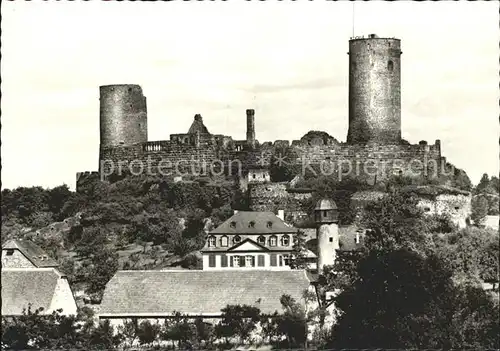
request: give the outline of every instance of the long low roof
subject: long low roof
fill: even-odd
[[[28,305],[32,304],[32,312],[43,306],[45,312],[50,308],[57,284],[61,276],[54,268],[7,268],[1,270],[1,287],[2,315],[21,315],[24,309],[28,310]]]
[[[257,307],[264,313],[271,313],[283,310],[279,300],[283,294],[287,294],[294,298],[297,302],[301,301],[304,292],[311,284],[304,270],[279,271],[242,269],[238,270],[204,271],[200,270],[168,271],[118,271],[112,279],[107,284],[101,304],[99,313],[100,317],[113,316],[167,316],[177,312],[190,315],[220,315],[223,308],[230,304],[244,304]]]

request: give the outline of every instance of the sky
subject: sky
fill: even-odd
[[[483,173],[499,175],[499,49],[498,2],[412,2],[332,2],[328,1],[264,2],[232,1],[226,2],[116,2],[108,1],[74,2],[10,1],[1,3],[2,23],[1,73],[2,77],[1,124],[2,188],[33,186],[54,187],[64,183],[74,190],[77,172],[98,170],[99,128],[99,86],[111,84],[141,84],[148,103],[148,137],[150,141],[169,139],[170,134],[187,132],[195,114],[201,114],[209,132],[245,139],[247,108],[255,108],[256,137],[260,142],[280,139],[297,140],[310,130],[324,130],[342,142],[346,140],[348,124],[348,41],[350,37],[371,34],[402,39],[402,137],[413,143],[441,140],[443,156],[456,166],[465,170],[476,184]]]

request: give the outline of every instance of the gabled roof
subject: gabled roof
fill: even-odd
[[[209,134],[209,132],[205,125],[203,123],[202,116],[198,114],[196,114],[193,122],[189,129],[188,134],[194,134],[198,133],[203,134]]]
[[[50,309],[51,304],[55,291],[58,280],[62,277],[55,268],[9,268],[1,270],[1,285],[2,315],[21,315],[25,307],[27,309],[29,304],[32,303],[32,312],[43,306],[45,312]]]
[[[272,212],[240,211],[239,211],[211,232],[211,234],[260,234],[297,233],[297,229],[289,226]],[[268,223],[271,223],[271,227],[268,227]],[[253,222],[253,227],[249,225]]]
[[[9,240],[2,245],[2,250],[11,249],[19,250],[22,254],[38,268],[57,267],[58,263],[52,258],[41,248],[37,245],[31,241],[27,240]]]
[[[185,314],[196,315],[220,315],[221,309],[230,304],[244,304],[258,307],[264,313],[271,313],[282,310],[279,298],[284,294],[289,294],[298,302],[302,301],[303,292],[310,286],[310,282],[304,270],[275,271],[267,270],[243,270],[204,271],[200,270],[174,271],[118,271],[108,283],[104,293],[99,312],[100,317],[111,316],[131,316],[136,315],[166,316],[170,315],[175,311]]]

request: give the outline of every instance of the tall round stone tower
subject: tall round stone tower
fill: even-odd
[[[130,145],[147,141],[147,115],[146,98],[143,94],[142,89],[139,85],[125,84],[121,85],[108,85],[100,87],[100,147],[121,146]]]
[[[401,139],[401,48],[399,39],[389,38],[379,38],[374,33],[365,38],[353,38],[349,42],[349,126],[347,142],[351,144],[365,143],[398,144]]]
[[[314,216],[317,229],[317,267],[318,273],[322,273],[324,266],[334,264],[336,256],[336,251],[339,247],[338,209],[334,201],[327,199],[322,199],[317,202],[314,212]]]

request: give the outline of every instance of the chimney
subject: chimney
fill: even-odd
[[[254,109],[248,109],[246,110],[247,122],[247,131],[246,135],[247,143],[252,147],[256,146],[255,145],[255,119],[254,117],[255,113]]]
[[[234,210],[233,215],[236,215],[238,212],[238,210]]]
[[[278,212],[277,217],[280,218],[283,222],[284,220],[284,210],[278,210]]]

